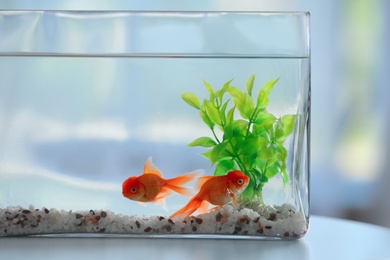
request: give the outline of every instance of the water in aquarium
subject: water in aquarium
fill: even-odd
[[[229,234],[283,237],[302,237],[307,231],[308,205],[300,200],[299,194],[307,194],[303,178],[307,178],[307,141],[309,57],[198,57],[194,56],[102,57],[55,56],[13,57],[0,57],[0,180],[0,196],[1,222],[13,223],[17,230],[4,224],[0,231],[1,235],[39,233],[60,232],[88,232],[168,234]],[[224,179],[207,190],[206,183],[213,178],[205,176],[225,175],[230,172],[242,171],[251,176],[240,179],[244,186],[241,190]],[[223,186],[227,193],[218,195],[219,185]],[[52,232],[42,222],[53,224]],[[211,201],[220,201],[219,205],[207,205]],[[141,194],[132,196],[133,189]],[[137,183],[124,185],[131,180]]]

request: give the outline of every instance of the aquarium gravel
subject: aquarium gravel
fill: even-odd
[[[274,207],[266,206],[260,208],[258,212],[245,208],[238,210],[229,204],[203,214],[182,219],[170,218],[166,216],[132,216],[120,214],[104,210],[70,211],[44,208],[38,209],[33,206],[27,208],[19,207],[9,207],[0,209],[0,236],[34,235],[39,234],[82,233],[145,235],[193,234],[216,235],[220,234],[229,235],[240,235],[297,238],[304,236],[307,231],[307,224],[303,215],[299,212],[295,212],[295,208],[289,204]]]

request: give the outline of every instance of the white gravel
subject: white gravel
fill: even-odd
[[[246,208],[238,210],[229,204],[207,213],[182,219],[172,219],[166,216],[154,216],[150,217],[118,214],[107,210],[68,211],[51,208],[36,209],[32,205],[28,208],[18,207],[9,207],[0,209],[0,236],[13,236],[24,235],[76,233],[120,234],[153,236],[168,235],[192,235],[196,234],[203,235],[225,235],[230,238],[244,235],[248,238],[282,238],[293,239],[302,237],[307,233],[308,222],[301,212],[296,212],[294,207],[288,203],[281,206],[265,206],[257,212]]]

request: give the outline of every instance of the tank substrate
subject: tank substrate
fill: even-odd
[[[284,204],[280,206],[264,206],[258,212],[245,208],[238,210],[229,204],[206,213],[181,219],[171,218],[164,216],[154,216],[150,217],[118,214],[107,210],[69,211],[43,208],[38,210],[32,206],[28,208],[19,207],[9,207],[0,209],[0,236],[8,236],[67,233],[90,233],[113,234],[146,235],[150,236],[184,234],[192,235],[196,234],[205,235],[241,235],[257,237],[271,237],[292,239],[303,237],[307,233],[308,224],[302,212],[295,212],[295,208],[289,204]]]

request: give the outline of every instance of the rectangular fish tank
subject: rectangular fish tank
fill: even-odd
[[[157,12],[107,11],[0,11],[0,236],[90,234],[153,237],[171,237],[269,239],[297,239],[306,235],[309,225],[310,69],[309,12],[276,13],[268,12]]]

